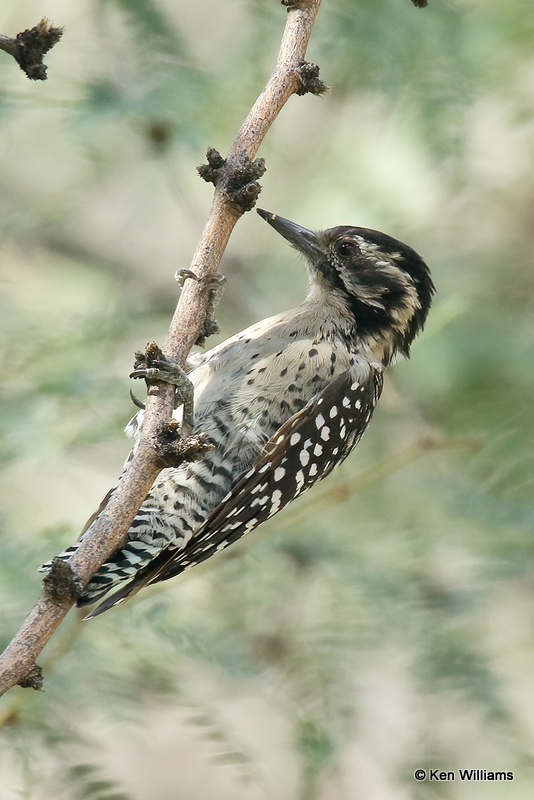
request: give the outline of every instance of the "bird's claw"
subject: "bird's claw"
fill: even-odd
[[[184,436],[189,434],[193,426],[193,399],[194,389],[193,385],[182,368],[178,363],[166,358],[160,348],[153,342],[148,342],[144,353],[139,351],[135,355],[134,369],[130,374],[130,378],[143,379],[148,383],[157,382],[163,382],[175,386],[175,408],[182,404],[183,409],[182,432]]]
[[[197,276],[191,269],[180,269],[175,272],[174,277],[182,289],[186,280],[190,279],[203,284],[203,287],[211,291],[220,289],[221,291],[226,282],[225,276],[218,273],[211,273],[202,277]]]
[[[174,277],[182,289],[186,280],[189,279],[197,281],[199,280],[198,276],[192,271],[188,269],[180,269],[175,272]]]

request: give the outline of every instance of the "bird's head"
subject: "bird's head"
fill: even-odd
[[[399,352],[408,357],[411,343],[423,326],[429,310],[434,289],[429,270],[422,258],[411,248],[392,237],[378,231],[359,227],[341,226],[317,232],[311,231],[277,215],[258,209],[258,213],[279,233],[306,257],[311,270],[311,297],[344,310],[343,315],[353,327],[355,338],[362,343],[367,342],[386,365]]]

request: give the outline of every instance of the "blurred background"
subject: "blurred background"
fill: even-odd
[[[391,370],[379,411],[357,451],[332,477],[227,553],[88,624],[72,612],[38,661],[45,670],[45,693],[14,689],[0,701],[0,800],[365,800],[531,798],[534,775],[534,509],[533,499],[534,313],[534,17],[528,0],[434,0],[422,11],[405,0],[323,0],[307,55],[332,89],[325,97],[291,98],[258,153],[268,162],[259,205],[312,228],[351,224],[381,229],[416,248],[432,268],[438,292],[428,325],[413,347],[412,359]],[[179,292],[172,273],[188,266],[211,202],[211,188],[195,174],[209,145],[223,153],[272,70],[286,15],[278,0],[5,0],[0,6],[0,32],[12,36],[46,16],[65,28],[64,39],[47,55],[48,82],[30,83],[9,56],[0,52],[1,479],[0,530],[0,645],[5,646],[40,592],[39,564],[73,541],[118,474],[130,446],[121,431],[134,410],[128,395],[133,351],[152,339],[162,342]],[[222,268],[229,282],[218,314],[223,336],[301,301],[306,274],[297,255],[252,212],[236,226]],[[414,769],[513,771],[514,782],[415,782]]]

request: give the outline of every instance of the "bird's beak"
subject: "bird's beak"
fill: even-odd
[[[315,263],[324,256],[324,250],[320,245],[317,234],[291,221],[267,211],[258,208],[257,213],[264,219],[293,246],[310,260]]]

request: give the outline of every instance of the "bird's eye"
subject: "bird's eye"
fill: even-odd
[[[352,256],[358,252],[358,247],[356,243],[350,240],[342,240],[336,244],[335,248],[337,252],[341,257],[346,258]]]

